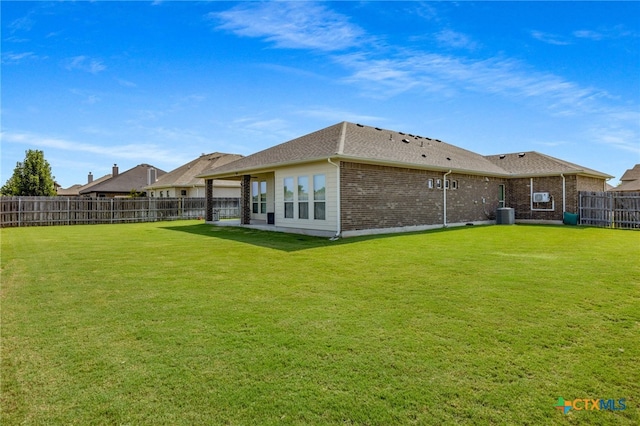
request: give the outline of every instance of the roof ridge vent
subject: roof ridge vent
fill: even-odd
[[[443,142],[441,140],[437,139],[434,140],[437,142]]]
[[[406,143],[410,143],[410,140],[409,140],[405,138],[401,140],[403,141],[402,142]]]
[[[518,155],[518,157],[522,158],[523,156],[524,158],[525,154],[524,152],[520,152]]]
[[[382,129],[378,127],[375,127],[375,130],[382,131]]]
[[[505,154],[501,154],[499,157],[501,159],[503,159],[507,156]]]
[[[356,126],[360,127],[364,127],[365,126],[359,123],[356,123]]]

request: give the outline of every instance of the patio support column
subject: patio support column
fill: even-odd
[[[243,175],[241,182],[240,214],[241,224],[246,225],[250,225],[251,215],[251,176],[249,175]]]
[[[209,222],[213,220],[213,179],[206,179],[205,184],[205,195],[206,199],[205,208],[205,221]]]

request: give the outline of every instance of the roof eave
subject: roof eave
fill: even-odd
[[[610,179],[614,177],[603,173],[595,173],[589,172],[582,170],[571,170],[569,171],[556,171],[552,172],[532,173],[512,173],[508,175],[511,178],[521,178],[544,177],[551,177],[563,175],[578,175],[598,178],[601,179]]]

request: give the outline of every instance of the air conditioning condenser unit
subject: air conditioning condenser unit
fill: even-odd
[[[539,192],[537,193],[533,193],[533,201],[538,203],[541,202],[545,203],[550,201],[550,194],[547,192]]]

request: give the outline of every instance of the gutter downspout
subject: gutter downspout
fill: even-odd
[[[443,177],[443,227],[446,228],[447,226],[447,192],[446,177],[453,172],[450,170],[444,174]]]
[[[533,179],[531,176],[530,181],[530,217],[533,218]]]
[[[336,226],[337,228],[335,236],[330,239],[332,241],[339,239],[341,236],[341,204],[340,181],[340,168],[339,164],[337,164],[331,161],[331,158],[328,158],[327,161],[336,167],[336,180],[337,184],[336,193],[337,201],[336,199],[337,216],[336,220],[337,222]]]
[[[566,212],[566,182],[564,174],[561,173],[560,175],[562,179],[562,207],[563,215],[564,217],[564,212]]]

